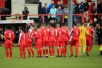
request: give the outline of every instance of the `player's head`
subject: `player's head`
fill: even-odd
[[[93,25],[91,24],[89,24],[89,27],[93,27]]]
[[[22,32],[23,30],[23,28],[21,27],[19,27],[19,32]]]
[[[45,27],[45,24],[43,23],[42,22],[41,27]]]
[[[49,23],[49,27],[52,27],[52,23]]]
[[[100,24],[96,24],[96,27],[99,28],[100,26]]]
[[[30,25],[30,29],[34,29],[34,25]]]
[[[84,23],[81,23],[81,26],[84,26]]]
[[[74,24],[73,27],[77,27],[77,24]]]
[[[9,25],[7,25],[7,29],[11,30],[11,26]]]
[[[40,29],[40,25],[37,25],[37,29]]]
[[[62,23],[61,26],[64,27],[65,25],[65,23]]]
[[[60,24],[56,24],[56,28],[60,28]]]

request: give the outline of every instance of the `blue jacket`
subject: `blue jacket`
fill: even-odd
[[[48,8],[43,7],[42,12],[43,10],[43,14],[48,14],[49,12]]]

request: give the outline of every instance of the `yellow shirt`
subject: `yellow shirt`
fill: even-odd
[[[102,51],[102,45],[100,48],[100,51]]]
[[[87,27],[81,26],[79,27],[80,31],[80,36],[78,37],[82,38],[86,38],[86,34],[90,34],[89,33],[86,28]]]

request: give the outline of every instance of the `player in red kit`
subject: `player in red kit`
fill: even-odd
[[[11,59],[12,57],[12,51],[13,41],[15,37],[14,33],[11,29],[11,25],[10,27],[8,24],[7,29],[5,32],[4,36],[5,42],[4,43],[5,47],[6,57],[5,59]],[[10,53],[10,54],[9,55],[9,53]]]
[[[37,51],[38,56],[36,57],[42,57],[42,32],[40,28],[40,25],[38,25],[37,28],[37,30],[34,35],[35,39],[35,43]]]
[[[24,45],[26,45],[25,34],[22,29],[22,27],[19,27],[19,33],[20,31],[18,44],[19,46],[20,54],[20,58],[26,58],[26,54],[25,49],[26,46]]]
[[[32,40],[34,32],[34,25],[30,25],[30,29],[28,31],[26,35],[26,43],[28,50],[29,57],[31,57],[31,53],[33,58],[34,56],[34,51],[32,47]]]
[[[93,42],[93,36],[94,30],[92,29],[92,25],[90,24],[88,28],[87,26],[87,29],[90,35],[86,35],[86,42],[87,46],[86,51],[87,56],[89,56],[89,54],[88,53],[92,50],[93,44],[92,40]]]
[[[54,57],[54,51],[55,39],[55,29],[53,28],[51,22],[49,25],[49,31],[48,29],[49,33],[49,50],[50,56],[48,57]]]
[[[68,28],[64,25],[66,24],[62,23],[62,28],[61,26],[62,32],[62,43],[63,41],[62,46],[62,51],[61,49],[62,53],[62,56],[66,57],[67,48],[69,37],[69,33]]]
[[[71,34],[72,38],[70,44],[70,48],[71,56],[70,57],[74,56],[73,55],[73,50],[72,46],[74,45],[76,48],[76,53],[75,57],[79,56],[78,55],[79,42],[80,29],[77,27],[78,26],[74,24],[74,28],[71,30]]]
[[[45,28],[44,24],[41,25],[42,37],[42,41],[43,51],[44,57],[48,57],[48,32],[47,28]]]
[[[60,24],[57,24],[56,27],[56,31],[55,29],[56,33],[56,41],[57,53],[57,57],[61,57],[62,55],[61,51],[62,39],[62,31],[60,27]]]

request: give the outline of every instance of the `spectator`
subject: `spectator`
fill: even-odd
[[[69,12],[68,7],[67,5],[63,10],[63,12],[65,15],[64,20],[66,25],[68,22],[68,10]]]
[[[92,15],[93,19],[96,18],[98,21],[99,17],[97,14],[98,10],[97,12],[97,7],[94,5],[96,4],[94,4],[92,13],[96,15]]]
[[[0,45],[3,41],[3,34],[2,27],[0,27]]]
[[[76,23],[79,25],[80,25],[80,20],[78,15],[74,15],[74,21]],[[74,14],[79,14],[79,7],[78,2],[76,2],[75,7],[75,9]]]
[[[81,14],[83,14],[84,10],[84,3],[82,1],[79,6],[80,15]]]
[[[56,11],[56,14],[63,14],[63,12],[61,8],[61,7],[60,5]],[[61,22],[62,17],[63,16],[59,15],[57,16],[57,20],[60,20]]]
[[[96,27],[96,23],[97,25],[98,23],[96,18],[94,18],[94,22],[92,23],[93,27]]]
[[[50,10],[54,4],[55,7],[54,0],[52,0],[51,3],[50,5],[49,3],[48,10],[50,13]]]
[[[61,0],[61,9],[63,10],[65,6],[63,0]]]
[[[51,20],[50,22],[52,25],[52,27],[56,28],[56,24],[54,20]]]
[[[28,8],[26,7],[25,6],[23,12],[22,10],[22,15],[26,15],[22,17],[24,18],[22,19],[27,20],[29,12]]]
[[[54,5],[53,5],[51,9],[50,10],[50,14],[52,14],[51,16],[51,20],[55,20],[54,21],[56,20],[56,15],[53,15],[56,14],[56,9]]]
[[[102,14],[102,0],[100,0],[100,2],[98,6],[97,5],[98,13],[101,14]]]
[[[45,3],[45,6],[43,8],[43,14],[48,14],[49,13],[48,10],[47,3]],[[48,19],[48,16],[43,17],[45,18],[45,22],[47,26]]]
[[[102,25],[102,17],[101,15],[98,21],[98,23],[101,27]]]
[[[84,7],[84,11],[86,22],[88,22],[89,18],[88,17],[88,13],[89,5],[87,0],[85,0]]]
[[[57,9],[60,5],[61,7],[61,2],[59,1],[58,0],[56,7]]]
[[[42,4],[43,3],[39,2],[38,9],[38,14],[43,14],[42,8]],[[42,20],[42,16],[39,16],[38,23],[38,25],[41,25]]]

